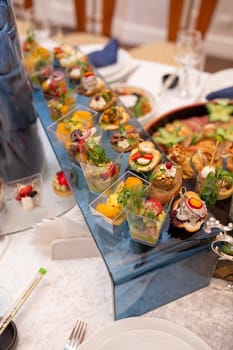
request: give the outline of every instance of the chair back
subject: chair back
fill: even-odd
[[[76,28],[78,32],[86,32],[97,33],[109,37],[111,36],[111,32],[112,22],[114,11],[116,0],[103,0],[99,3],[101,3],[101,15],[99,19],[97,8],[97,1],[93,0],[90,2],[91,8],[87,7],[87,2],[89,1],[83,0],[74,0],[76,18],[77,24],[77,28]]]
[[[209,26],[217,4],[219,0],[170,0],[169,10],[168,17],[168,24],[167,41],[175,41],[178,30],[183,28],[187,28],[199,30],[204,38]]]

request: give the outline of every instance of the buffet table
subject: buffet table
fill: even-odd
[[[49,246],[55,234],[42,225],[40,229],[31,229],[19,234],[5,237],[0,244],[5,242],[6,247],[0,258],[1,284],[7,288],[12,296],[12,300],[16,299],[23,288],[41,266],[45,267],[48,271],[44,278],[42,283],[25,305],[15,319],[18,330],[18,350],[62,348],[76,319],[85,319],[88,324],[86,338],[114,320],[114,308],[112,294],[112,286],[108,271],[101,257],[93,257],[81,259],[51,260]],[[210,285],[175,301],[147,313],[145,317],[159,317],[173,321],[188,328],[208,343],[213,350],[230,350],[232,346],[233,334],[232,330],[233,324],[232,308],[233,296],[232,289],[223,281],[212,279]],[[172,67],[140,60],[138,69],[130,77],[128,81],[129,85],[135,85],[145,88],[155,95],[161,88],[161,76],[172,71]],[[200,88],[190,100],[178,99],[170,90],[157,99],[157,115],[172,108],[190,103],[200,98],[206,80],[209,76],[203,73]],[[78,214],[78,222],[83,226],[83,230],[87,230],[82,214]],[[77,234],[81,234],[81,229]]]

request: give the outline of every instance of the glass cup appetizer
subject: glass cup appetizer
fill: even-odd
[[[107,155],[107,147],[102,147],[104,146],[91,141],[87,141],[84,145],[85,151],[85,157],[84,161],[80,161],[81,168],[87,182],[88,187],[91,192],[100,193],[110,186],[118,178],[121,164],[122,154],[118,154],[115,158],[115,154]]]
[[[62,117],[53,123],[48,127],[48,131],[54,143],[58,145],[59,144],[63,146],[68,154],[72,163],[80,166],[80,161],[86,162],[87,158],[86,155],[85,144],[87,141],[91,143],[99,143],[102,137],[103,131],[98,127],[97,113],[94,111],[83,105],[78,104]]]
[[[72,89],[64,89],[58,93],[57,96],[53,96],[46,94],[44,95],[47,103],[48,108],[50,112],[50,116],[52,121],[55,121],[61,118],[74,108],[76,103],[77,95],[76,91]]]
[[[98,222],[106,228],[108,227],[109,231],[113,232],[115,227],[120,225],[126,220],[125,209],[130,195],[134,192],[145,190],[145,189],[150,187],[150,183],[144,179],[129,171],[127,171],[122,175],[109,187],[88,205],[90,209],[92,214],[96,217]]]
[[[167,211],[164,208],[159,200],[155,199],[147,199],[147,191],[143,191],[141,192],[132,194],[128,201],[126,209],[126,215],[129,227],[131,238],[136,241],[143,243],[150,246],[155,246],[158,242],[161,231],[162,226],[166,218]]]

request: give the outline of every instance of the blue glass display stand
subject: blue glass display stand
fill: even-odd
[[[209,235],[202,230],[182,240],[171,232],[168,219],[165,225],[158,244],[153,248],[131,240],[126,220],[112,235],[91,213],[88,204],[95,198],[94,194],[89,192],[85,179],[80,168],[72,164],[63,145],[52,136],[47,129],[51,122],[49,114],[44,98],[39,90],[34,91],[34,105],[40,119],[62,168],[68,176],[72,170],[78,174],[78,184],[77,188],[70,181],[74,196],[82,212],[94,239],[107,267],[112,281],[114,298],[115,318],[120,319],[132,316],[137,316],[208,285],[212,276],[218,257],[211,251],[210,244],[216,234],[214,229]],[[84,96],[78,96],[78,103],[88,106],[88,98]],[[148,137],[136,120],[131,121],[140,129],[142,136]],[[127,154],[124,154],[122,172],[127,165]]]

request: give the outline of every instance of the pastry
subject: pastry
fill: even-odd
[[[121,125],[119,129],[119,131],[115,132],[111,137],[110,142],[115,151],[120,152],[128,152],[130,151],[137,146],[140,140],[140,136],[137,130],[134,126],[130,125]]]
[[[55,193],[60,196],[69,196],[72,194],[71,190],[64,173],[63,171],[59,171],[53,176],[52,183],[53,188]],[[72,181],[74,177],[72,174]]]
[[[149,172],[154,169],[156,165],[160,162],[161,156],[160,152],[156,149],[155,148],[154,144],[150,141],[144,141],[139,143],[138,147],[134,148],[131,152],[129,156],[129,167],[138,172]]]
[[[180,189],[182,185],[182,172],[181,168],[174,165],[170,162],[159,164],[155,167],[151,176],[151,181],[152,185],[150,191],[149,197],[159,199],[162,204],[167,203],[174,197],[178,194]]]
[[[99,92],[103,89],[104,89],[105,85],[104,81],[100,78],[96,76],[96,75],[93,71],[89,71],[84,73],[81,79],[80,85],[77,89],[78,93],[88,96],[91,96]]]
[[[99,124],[102,129],[107,130],[117,130],[121,125],[125,124],[129,121],[130,117],[130,116],[126,109],[122,106],[113,106],[111,107],[106,109],[101,115],[99,119]]]
[[[102,89],[100,92],[90,98],[89,107],[94,110],[98,112],[104,111],[105,110],[112,106],[116,102],[116,98],[112,91],[108,89]]]
[[[179,199],[176,200],[173,204],[172,209],[170,214],[171,218],[171,224],[177,228],[183,229],[191,233],[199,230],[204,222],[208,219],[208,214],[205,202],[201,200],[200,196],[196,193],[192,191],[187,191],[182,193]]]

